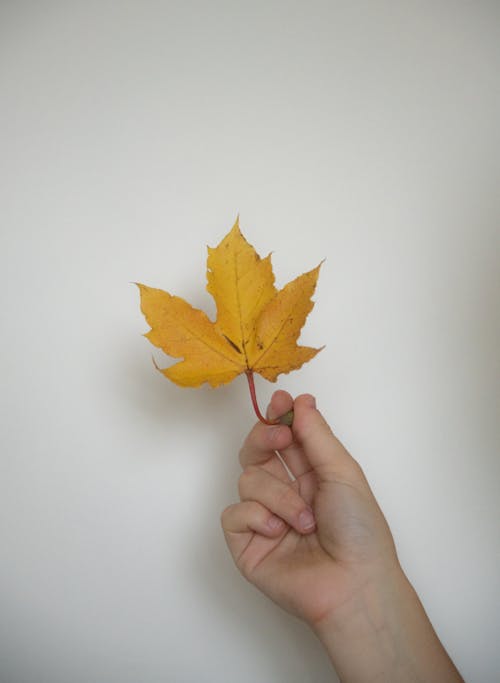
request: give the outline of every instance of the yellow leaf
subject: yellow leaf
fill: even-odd
[[[161,290],[138,284],[141,297],[141,309],[151,329],[145,336],[168,355],[183,360],[160,372],[178,385],[196,387],[206,382],[214,387],[230,382],[239,374],[257,372],[270,381],[276,381],[278,375],[298,368],[313,357],[320,349],[298,346],[297,341],[308,314],[314,305],[311,299],[315,289],[320,266],[298,277],[278,292],[275,287],[270,257],[261,258],[242,235],[237,220],[232,229],[216,248],[208,248],[207,273],[207,291],[213,296],[217,311],[216,321],[212,322],[203,311],[194,308],[184,300]]]

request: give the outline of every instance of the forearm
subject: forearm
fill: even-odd
[[[393,575],[365,585],[351,601],[339,607],[332,616],[315,625],[314,629],[326,648],[342,683],[464,683],[462,679],[440,642],[414,590],[402,571],[398,569]]]

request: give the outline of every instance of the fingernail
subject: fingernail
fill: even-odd
[[[307,407],[315,409],[316,407],[316,400],[314,396],[310,395],[308,395],[305,399],[305,401],[304,401]]]
[[[305,509],[300,513],[299,518],[299,525],[302,530],[307,531],[312,529],[316,525],[315,519],[313,513],[310,509]]]
[[[271,403],[267,406],[265,415],[268,420],[273,421],[275,418],[274,414],[271,407]]]
[[[278,517],[273,515],[268,520],[267,524],[270,529],[274,531],[275,531],[282,527],[284,523],[282,519]]]

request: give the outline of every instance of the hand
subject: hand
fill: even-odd
[[[272,419],[294,408],[293,430],[283,425],[270,427],[259,423],[252,429],[240,452],[240,460],[244,470],[239,482],[241,502],[226,509],[222,516],[222,523],[228,545],[236,563],[242,574],[281,606],[314,626],[353,599],[362,586],[382,573],[392,572],[399,567],[391,533],[360,467],[335,437],[314,404],[313,396],[301,395],[293,402],[289,394],[279,390],[273,396],[267,415]],[[280,454],[297,481],[291,481],[276,452]]]
[[[315,405],[314,397],[304,394],[293,400],[286,392],[278,391],[273,395],[267,417],[274,419],[294,408],[293,429],[283,425],[268,426],[258,422],[247,437],[240,452],[243,471],[239,481],[240,503],[229,506],[222,514],[222,524],[227,543],[236,564],[244,576],[284,609],[306,621],[324,644],[342,680],[348,682],[382,681],[386,683],[424,680],[428,683],[452,683],[463,681],[438,639],[415,592],[400,567],[391,532],[360,467],[334,435]],[[287,473],[280,456],[292,473],[294,480]]]

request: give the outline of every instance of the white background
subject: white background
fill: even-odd
[[[206,245],[216,246],[240,212],[242,232],[263,256],[271,250],[279,286],[326,258],[302,342],[327,348],[299,372],[280,378],[278,386],[295,393],[310,391],[342,440],[362,464],[392,527],[402,562],[447,648],[468,681],[490,683],[498,677],[500,517],[497,404],[499,325],[499,5],[495,2],[168,2],[164,1],[4,2],[0,5],[1,405],[0,680],[4,683],[154,683],[159,682],[320,683],[335,680],[327,658],[306,627],[285,614],[243,580],[232,566],[219,526],[219,512],[236,498],[237,449],[254,420],[244,377],[221,389],[182,390],[154,371],[150,358],[168,362],[140,335],[147,330],[132,280],[167,289],[214,313],[205,288]],[[263,408],[274,387],[261,380],[257,388]]]

